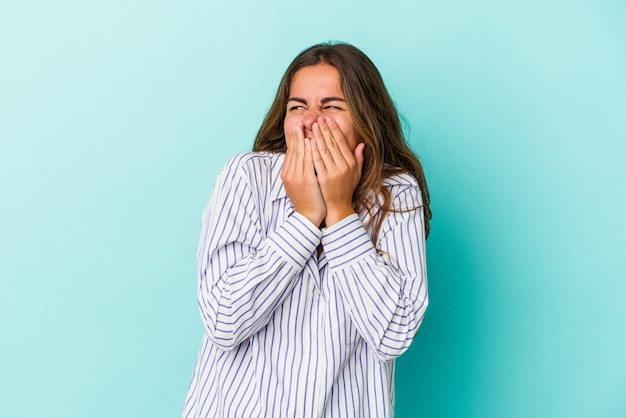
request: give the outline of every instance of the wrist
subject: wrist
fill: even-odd
[[[308,219],[314,225],[319,228],[324,220],[324,215],[323,215],[319,213],[311,213],[304,211],[300,211],[296,209],[296,212]]]
[[[329,209],[324,220],[327,228],[341,221],[347,217],[355,213],[354,209],[350,206],[348,207],[344,207],[338,208],[331,210]]]

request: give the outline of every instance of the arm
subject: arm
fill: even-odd
[[[298,213],[294,213],[278,228],[266,236],[262,224],[260,203],[265,196],[250,181],[242,156],[237,156],[229,162],[219,176],[203,217],[202,230],[198,251],[198,302],[208,339],[224,350],[232,349],[266,325],[274,311],[288,296],[299,278],[301,271],[320,241],[321,232]]]
[[[366,231],[357,215],[352,215],[330,228],[323,231],[322,243],[328,258],[331,277],[338,285],[340,294],[350,312],[351,318],[359,333],[382,362],[398,357],[408,348],[421,324],[428,304],[423,216],[423,209],[388,214],[377,246],[382,252],[377,253]],[[402,209],[420,206],[420,197],[418,187],[409,187],[394,199],[402,202]]]
[[[313,126],[314,136],[312,154],[317,177],[327,210],[325,221],[328,228],[323,231],[322,244],[329,261],[331,279],[336,281],[341,296],[359,333],[381,361],[393,359],[403,353],[411,343],[421,323],[428,303],[425,260],[425,235],[421,194],[415,180],[409,177],[397,184],[390,186],[390,191],[394,197],[392,208],[397,212],[390,212],[385,219],[376,247],[382,250],[378,254],[366,230],[352,208],[352,195],[360,179],[362,170],[364,144],[356,144],[353,151],[348,145],[347,138],[332,118],[319,118]]]

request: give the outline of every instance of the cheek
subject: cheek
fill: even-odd
[[[294,122],[287,114],[284,119],[283,126],[283,130],[285,135],[292,132],[294,124]]]

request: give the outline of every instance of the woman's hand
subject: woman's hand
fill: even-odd
[[[313,125],[313,138],[311,142],[312,160],[323,199],[326,209],[325,222],[328,227],[340,221],[354,212],[352,201],[353,194],[361,178],[363,159],[363,151],[366,144],[358,143],[353,152],[349,147],[345,136],[335,121],[331,118],[319,117]]]
[[[327,210],[318,180],[316,176],[313,160],[313,153],[310,139],[304,137],[304,128],[302,124],[296,124],[291,135],[286,137],[287,150],[281,174],[281,178],[288,196],[294,205],[295,210],[307,218],[314,224],[319,227],[326,216]]]

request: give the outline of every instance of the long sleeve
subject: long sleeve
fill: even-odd
[[[233,157],[219,175],[203,217],[198,254],[198,300],[205,333],[185,402],[182,417],[240,417],[251,418],[274,417],[393,417],[395,358],[408,347],[422,321],[427,302],[423,220],[419,187],[411,176],[400,174],[384,181],[391,194],[393,211],[382,222],[376,245],[372,245],[367,214],[350,216],[337,224],[321,230],[295,211],[279,177],[285,154],[247,153]],[[381,213],[373,213],[374,219],[379,221]],[[316,251],[322,242],[323,252]]]
[[[262,159],[251,154],[239,154],[230,160],[220,174],[204,214],[198,253],[198,302],[207,336],[216,346],[224,350],[231,350],[266,324],[277,307],[289,295],[309,258],[320,242],[321,231],[296,212],[292,213],[279,227],[268,233],[263,211],[267,204],[267,191],[271,185],[271,166],[265,166]]]
[[[331,280],[335,280],[341,296],[360,335],[372,349],[379,360],[385,361],[398,357],[408,348],[421,324],[428,304],[423,213],[421,206],[421,195],[416,185],[396,190],[392,207],[396,210],[389,213],[381,230],[377,252],[362,222],[356,214],[323,231],[322,243],[329,261]]]

